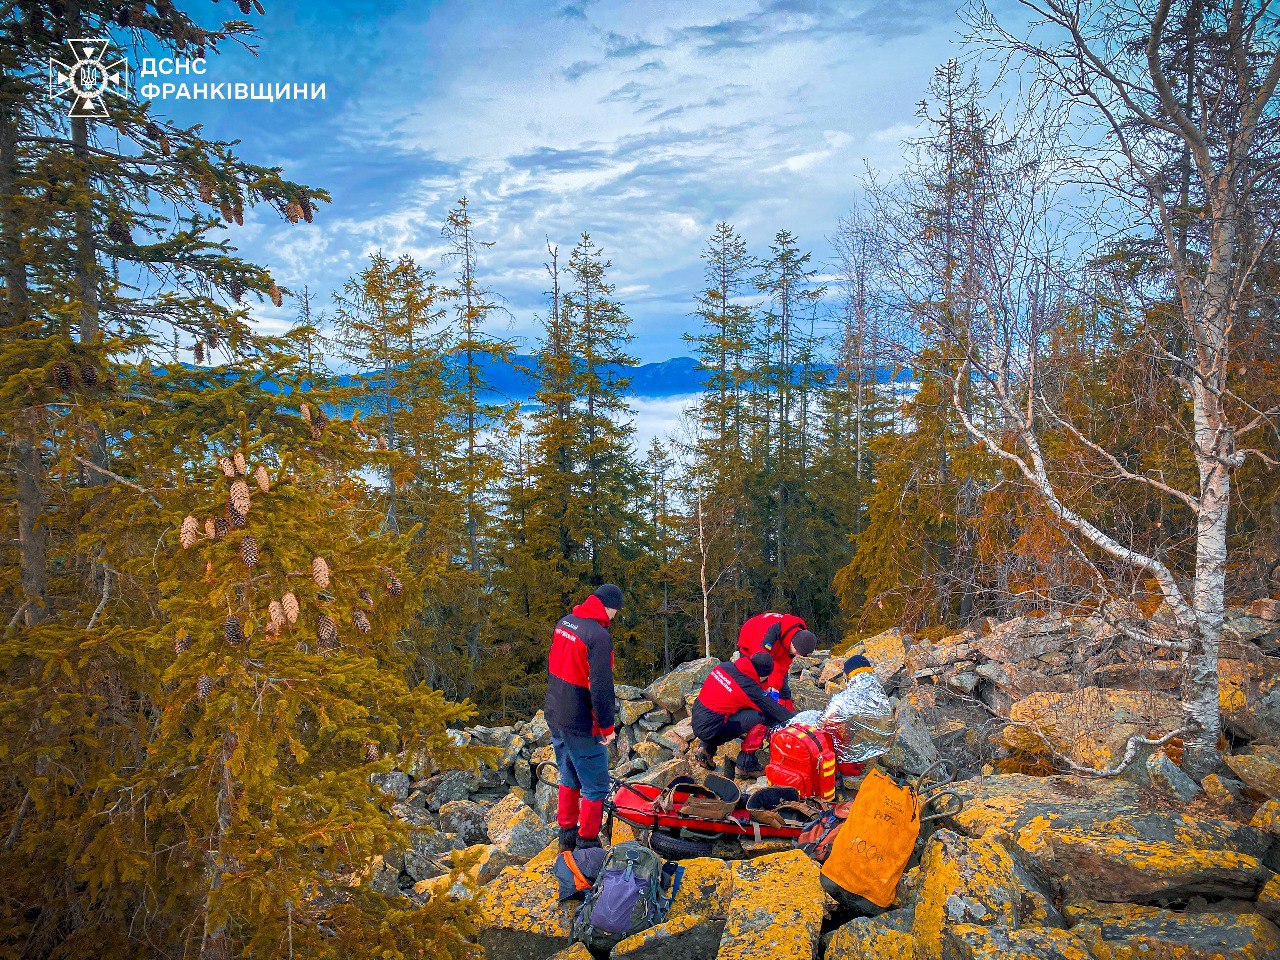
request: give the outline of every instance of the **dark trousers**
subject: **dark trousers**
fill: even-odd
[[[721,746],[734,740],[745,737],[757,727],[763,727],[766,718],[760,711],[753,709],[743,709],[727,717],[715,713],[704,707],[699,703],[695,703],[692,717],[695,735],[713,752]],[[752,744],[750,749],[758,749],[764,739],[760,737],[761,743]],[[750,746],[744,742],[744,747]]]

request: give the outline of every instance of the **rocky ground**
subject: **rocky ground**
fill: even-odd
[[[787,845],[736,843],[717,847],[715,857],[686,861],[686,881],[667,921],[618,945],[612,956],[632,960],[911,958],[917,960],[1012,957],[1079,960],[1280,956],[1280,787],[1280,603],[1261,601],[1229,614],[1220,674],[1229,750],[1221,769],[1197,784],[1178,769],[1179,742],[1143,750],[1119,777],[1087,773],[1116,767],[1131,735],[1160,735],[1178,726],[1180,671],[1176,658],[1137,653],[1099,618],[1024,617],[933,640],[889,631],[858,644],[899,706],[902,730],[883,767],[902,778],[919,772],[943,755],[961,766],[964,810],[926,828],[892,910],[876,918],[850,918],[822,893],[818,865]],[[370,883],[421,902],[433,896],[475,897],[486,924],[482,940],[490,960],[589,960],[582,946],[566,949],[567,914],[557,906],[550,869],[555,853],[554,808],[557,776],[546,723],[539,714],[523,725],[459,731],[461,740],[494,748],[496,767],[474,774],[451,772],[420,780],[398,770],[377,778],[393,813],[411,826],[412,845],[371,866]],[[689,703],[715,661],[688,662],[644,689],[620,687],[616,775],[659,782],[691,771]],[[798,707],[820,707],[839,686],[839,657],[821,652],[792,666]],[[453,858],[467,865],[463,881],[450,881]],[[1142,625],[1158,636],[1163,628],[1158,614]],[[628,827],[618,825],[614,841],[630,837]]]

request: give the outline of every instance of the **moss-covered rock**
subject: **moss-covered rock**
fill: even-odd
[[[1072,930],[1089,931],[1094,938],[1092,951],[1097,960],[1154,960],[1161,957],[1170,960],[1262,960],[1280,955],[1280,933],[1272,923],[1256,913],[1206,912],[1191,914],[1132,904],[1082,902],[1068,905],[1064,911],[1076,926]]]
[[[824,901],[818,866],[801,851],[792,851],[735,863],[733,867],[733,890],[717,960],[811,960],[815,954],[822,922]]]

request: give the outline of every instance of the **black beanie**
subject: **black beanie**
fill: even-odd
[[[848,675],[858,671],[867,670],[871,670],[871,662],[864,656],[859,654],[850,657],[843,663],[843,673]]]
[[[794,648],[797,655],[806,657],[813,653],[817,645],[817,636],[807,629],[798,631],[791,639],[791,643]]]
[[[749,661],[757,674],[761,680],[767,678],[772,672],[774,668],[774,661],[771,655],[767,653],[761,652],[752,656]]]
[[[621,610],[623,605],[623,595],[621,590],[617,585],[611,584],[603,584],[594,591],[594,596],[598,598],[605,607],[615,610]]]

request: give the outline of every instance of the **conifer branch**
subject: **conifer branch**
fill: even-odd
[[[146,496],[157,507],[162,507],[161,502],[149,491],[137,484],[99,465],[80,455],[76,454],[72,458],[82,465],[117,482],[129,487]]]

